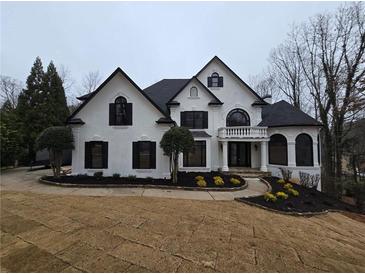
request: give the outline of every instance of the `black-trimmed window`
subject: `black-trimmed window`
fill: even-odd
[[[181,112],[181,126],[186,127],[192,129],[207,129],[208,127],[208,112],[206,111],[183,111],[185,112]]]
[[[312,139],[308,134],[302,133],[303,134],[299,134],[296,138],[295,144],[296,160],[296,166],[313,166],[313,143]]]
[[[115,99],[114,103],[110,103],[109,106],[109,125],[132,125],[132,103],[127,103],[127,102],[126,98],[120,96]]]
[[[190,97],[198,97],[198,91],[197,87],[194,86],[190,88]]]
[[[250,126],[250,118],[247,112],[241,109],[234,109],[228,113],[226,120],[226,126]]]
[[[156,142],[146,141],[139,141],[137,142],[133,142],[133,169],[155,169],[156,167]]]
[[[275,134],[270,137],[269,146],[269,164],[284,165],[286,166],[288,161],[287,158],[288,153],[287,150],[287,141],[285,137],[283,135],[279,134]]]
[[[221,76],[216,72],[215,72],[209,77],[208,78],[208,87],[223,87],[223,77]]]
[[[183,162],[184,167],[206,167],[206,141],[195,141],[194,143],[194,147],[192,151],[188,153],[184,153]]]
[[[85,168],[94,169],[104,169],[108,168],[108,142],[96,141],[92,141],[88,142],[85,142]]]

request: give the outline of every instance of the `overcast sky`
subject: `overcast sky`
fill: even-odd
[[[284,40],[291,24],[301,22],[320,12],[333,11],[342,4],[338,2],[163,2],[33,2],[1,2],[1,74],[11,76],[24,82],[36,57],[40,55],[45,68],[51,59],[57,66],[64,65],[69,69],[76,83],[73,88],[75,92],[81,84],[83,75],[91,71],[99,70],[104,80],[119,65],[142,89],[164,78],[190,78],[216,54],[240,76],[244,79],[259,73],[265,68],[270,50]]]

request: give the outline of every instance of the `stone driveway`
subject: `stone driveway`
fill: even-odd
[[[18,169],[6,170],[1,176],[1,180],[0,185],[2,190],[15,191],[26,191],[44,194],[57,194],[85,196],[138,196],[149,197],[172,198],[186,199],[205,200],[233,200],[237,197],[245,197],[262,195],[269,190],[267,186],[258,179],[254,178],[247,178],[248,187],[246,189],[238,191],[197,191],[165,189],[141,188],[88,188],[66,187],[42,184],[37,180],[42,176],[47,175],[51,175],[52,171],[50,169],[46,170],[28,171],[28,168],[16,168]]]
[[[142,197],[95,197],[68,195],[43,194],[25,191],[1,191],[1,235],[0,264],[2,272],[175,272],[365,272],[365,224],[336,213],[309,218],[280,215],[233,201],[206,201]]]

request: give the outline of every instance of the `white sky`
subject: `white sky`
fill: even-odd
[[[41,56],[45,68],[52,59],[58,67],[61,63],[68,68],[76,82],[73,93],[79,88],[83,76],[90,71],[98,70],[104,79],[119,65],[142,89],[164,78],[190,78],[216,54],[240,76],[247,80],[249,76],[260,73],[266,66],[270,50],[284,40],[290,27],[294,22],[299,23],[320,12],[333,11],[343,3],[339,2],[133,2],[1,2],[1,74],[17,78],[24,83],[36,56]]]

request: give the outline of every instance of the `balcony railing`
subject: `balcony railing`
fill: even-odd
[[[219,128],[218,131],[218,137],[221,138],[243,138],[241,139],[248,138],[268,138],[267,131],[267,127],[262,127],[240,126],[238,127],[227,127]]]

